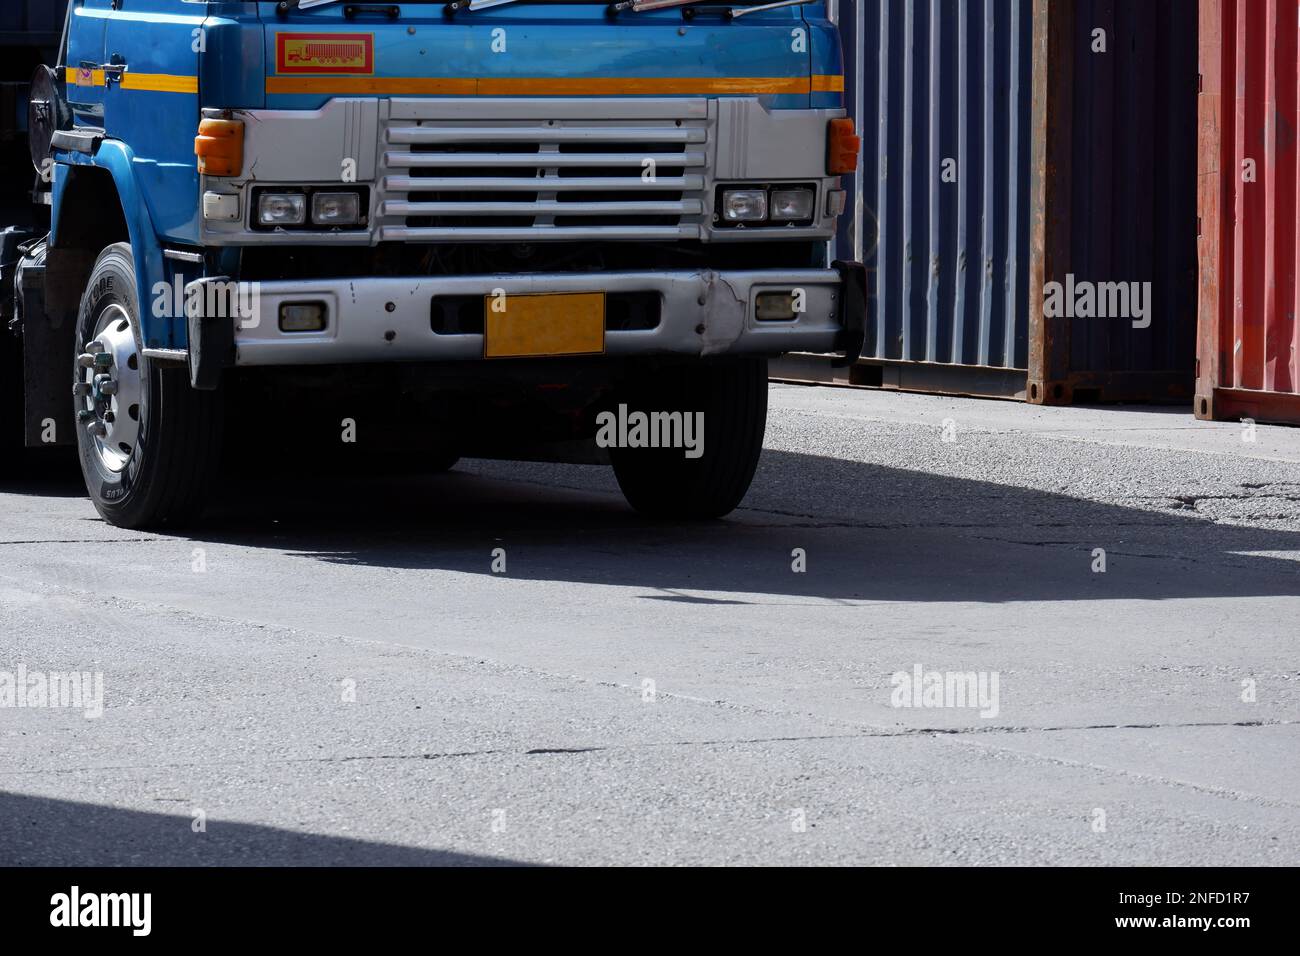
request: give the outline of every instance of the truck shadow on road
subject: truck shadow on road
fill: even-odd
[[[64,800],[0,792],[0,866],[80,867],[159,866],[519,866],[527,864],[499,858],[299,832],[265,826],[221,821],[215,814],[205,821],[206,832],[197,835],[192,829],[193,816],[144,812]]]
[[[85,498],[86,487],[80,472],[75,451],[62,448],[57,449],[30,451],[19,456],[17,461],[5,461],[3,465],[3,477],[0,481],[0,493],[32,497],[65,498]]]
[[[310,475],[230,488],[197,540],[276,550],[335,565],[460,572],[491,577],[494,549],[505,550],[505,578],[642,588],[648,600],[708,603],[763,603],[774,597],[849,601],[988,602],[1300,595],[1300,532],[1217,523],[1197,514],[1198,500],[1173,498],[1141,508],[1086,500],[1050,492],[837,459],[769,450],[745,506],[724,522],[656,524],[637,517],[623,502],[611,473],[603,468],[471,461],[449,475],[409,478],[341,478],[324,485]],[[1280,523],[1300,514],[1299,485],[1276,496]],[[798,548],[806,558],[806,573],[795,572]],[[1105,550],[1105,574],[1099,571],[1097,548]]]

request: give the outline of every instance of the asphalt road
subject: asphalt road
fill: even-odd
[[[724,523],[656,527],[629,513],[604,469],[470,461],[446,477],[324,480],[310,474],[236,481],[202,532],[176,537],[118,531],[103,524],[68,475],[0,484],[0,673],[102,673],[103,717],[66,707],[0,707],[0,864],[793,864],[1295,864],[1300,858],[1300,429],[1205,425],[1176,410],[1039,409],[1008,403],[775,386],[767,453],[746,506]],[[940,694],[901,702],[900,677],[919,670],[983,679],[984,707]],[[504,549],[505,573],[493,573],[493,550]]]

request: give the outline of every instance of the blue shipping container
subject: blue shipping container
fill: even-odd
[[[862,167],[853,186],[852,215],[841,238],[840,254],[866,262],[874,277],[874,308],[863,357],[876,360],[1012,370],[1027,369],[1029,188],[1032,40],[1030,0],[849,0],[842,5],[850,105],[864,138]]]

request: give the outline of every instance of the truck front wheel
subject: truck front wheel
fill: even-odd
[[[745,357],[665,369],[637,378],[625,387],[614,410],[607,413],[605,439],[619,484],[630,506],[650,517],[695,520],[719,518],[733,511],[745,497],[756,470],[765,434],[768,396],[767,359],[760,357]]]
[[[91,500],[103,519],[116,526],[135,529],[182,524],[198,517],[217,466],[221,435],[219,392],[192,390],[185,367],[165,367],[144,357],[142,348],[141,305],[137,300],[134,264],[130,246],[118,243],[103,250],[93,269],[80,307],[73,360],[72,386],[80,463]]]

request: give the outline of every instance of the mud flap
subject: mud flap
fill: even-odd
[[[867,276],[865,264],[858,262],[834,261],[833,266],[842,277],[842,296],[841,319],[843,327],[838,347],[846,353],[832,362],[832,367],[840,368],[853,366],[861,356],[865,341],[867,306]]]
[[[229,277],[209,277],[186,285],[185,293],[188,339],[187,362],[193,389],[210,391],[218,388],[225,368],[233,366],[235,357],[234,336],[234,317],[228,309],[219,308],[214,316],[204,314],[206,305],[211,302],[225,302],[222,296],[208,296],[206,286],[212,284],[227,288],[231,283]]]

